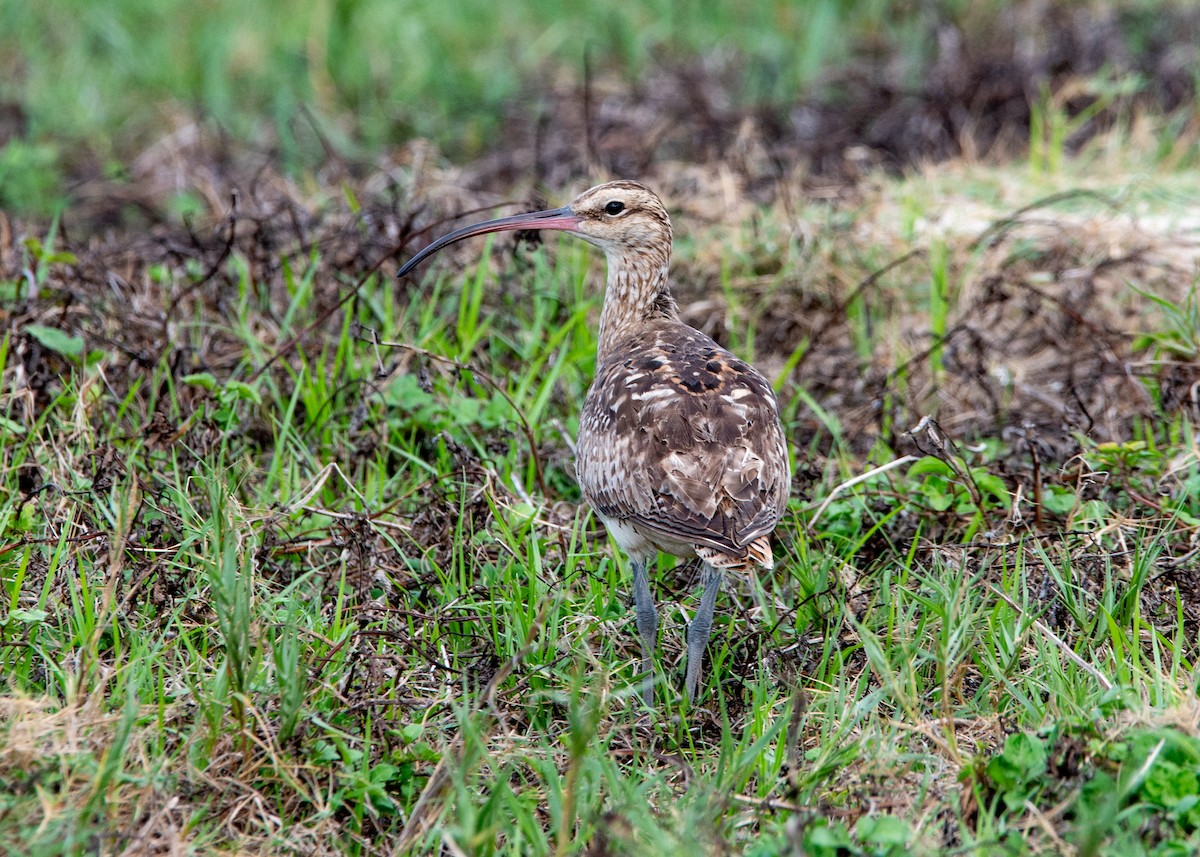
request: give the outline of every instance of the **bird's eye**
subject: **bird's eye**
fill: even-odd
[[[612,200],[606,204],[604,210],[608,215],[613,216],[620,214],[625,209],[625,205],[619,200]]]

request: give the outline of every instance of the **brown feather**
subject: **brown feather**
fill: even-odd
[[[583,406],[577,446],[576,474],[586,499],[603,518],[631,525],[658,549],[673,553],[704,551],[716,567],[732,567],[748,561],[769,566],[772,557],[766,539],[784,514],[790,482],[786,448],[773,389],[755,369],[716,344],[712,339],[674,319],[651,322],[611,349],[611,355],[600,367]]]

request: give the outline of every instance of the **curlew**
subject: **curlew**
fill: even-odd
[[[666,209],[656,194],[637,182],[616,181],[591,188],[562,208],[500,218],[457,229],[426,247],[397,271],[400,278],[445,246],[469,237],[506,230],[559,230],[576,236],[604,250],[608,266],[606,292],[600,318],[596,375],[583,403],[577,439],[576,475],[584,497],[629,559],[632,572],[636,625],[640,636],[646,705],[653,705],[653,663],[658,617],[649,582],[649,567],[660,551],[684,558],[698,557],[703,565],[701,602],[687,628],[686,695],[694,700],[723,574],[772,568],[770,537],[784,511],[791,483],[786,444],[773,388],[757,370],[682,321],[667,282],[673,232]]]

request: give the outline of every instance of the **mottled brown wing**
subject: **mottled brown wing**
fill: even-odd
[[[774,392],[757,370],[700,333],[678,322],[665,322],[648,331],[639,341],[625,342],[599,370],[583,406],[577,446],[577,474],[584,496],[598,512],[674,541],[711,548],[743,558],[750,543],[773,530],[782,515],[791,483],[786,447]]]

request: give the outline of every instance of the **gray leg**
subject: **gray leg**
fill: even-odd
[[[646,683],[643,693],[644,702],[648,705],[653,705],[654,687],[653,654],[655,647],[658,618],[653,598],[650,591],[646,559],[630,559],[633,575],[636,622],[641,640],[642,654],[642,669]]]
[[[685,688],[689,702],[694,701],[701,670],[703,655],[710,635],[716,598],[720,590],[723,577],[722,571],[705,564],[703,578],[704,589],[699,607],[687,630],[687,659]]]

